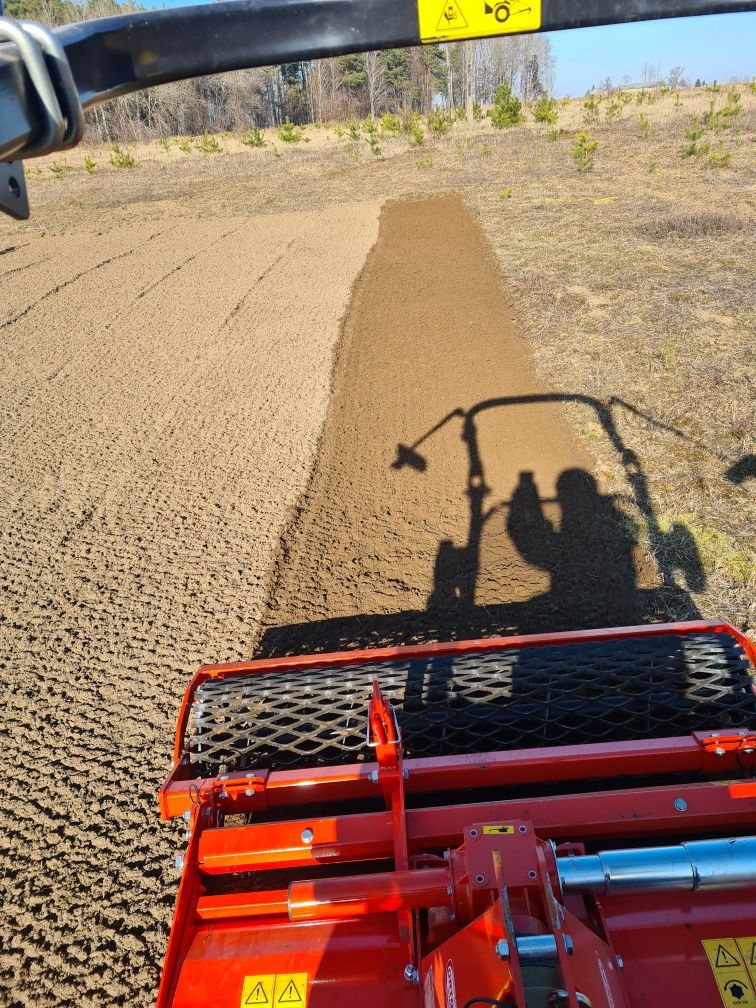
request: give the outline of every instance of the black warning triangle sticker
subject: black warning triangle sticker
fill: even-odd
[[[257,1006],[269,1004],[269,998],[262,983],[258,981],[244,1002],[244,1005]]]
[[[436,29],[438,31],[460,30],[469,26],[464,16],[457,0],[448,0],[443,5]]]
[[[303,997],[294,983],[291,979],[281,994],[277,994],[276,999],[277,1004],[303,1004]]]
[[[716,956],[715,967],[719,968],[726,967],[740,967],[742,962],[737,958],[722,945],[720,944],[718,947]]]

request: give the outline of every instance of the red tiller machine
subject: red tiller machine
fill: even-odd
[[[525,1008],[702,1008],[756,1006],[756,768],[752,642],[729,625],[703,622],[488,640],[238,663],[200,668],[186,694],[177,732],[174,769],[159,795],[164,816],[185,815],[191,831],[157,1006],[177,1008],[333,1008],[344,1005],[384,1008],[472,1008],[476,1004]]]
[[[186,693],[177,731],[174,768],[160,795],[163,815],[187,817],[189,839],[158,1000],[159,1008],[659,1008],[756,1008],[756,739],[753,643],[727,624],[699,622],[253,661],[200,668]],[[22,159],[65,149],[80,141],[84,110],[119,95],[200,74],[465,38],[754,9],[754,0],[551,0],[490,4],[477,0],[234,0],[195,7],[133,12],[56,29],[0,17],[0,208],[21,219],[29,215]]]

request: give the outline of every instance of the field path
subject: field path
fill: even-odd
[[[175,893],[176,830],[159,823],[154,793],[167,769],[180,696],[194,668],[205,660],[249,655],[281,530],[306,484],[327,407],[334,349],[352,285],[377,234],[378,204],[354,204],[315,213],[203,218],[177,216],[152,223],[116,224],[105,213],[99,225],[47,232],[28,230],[0,239],[0,329],[4,350],[0,364],[1,668],[0,740],[6,771],[0,818],[0,901],[3,907],[0,1003],[15,1008],[152,1006]]]
[[[345,324],[332,397],[314,475],[279,551],[277,578],[266,616],[261,651],[272,653],[515,631],[534,631],[639,621],[635,556],[614,502],[605,496],[590,473],[587,457],[571,438],[561,409],[536,375],[528,347],[514,322],[518,309],[505,296],[497,262],[474,218],[458,196],[399,200],[384,207],[378,241],[361,276]]]

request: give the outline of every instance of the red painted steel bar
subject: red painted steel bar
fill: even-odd
[[[247,919],[261,917],[288,915],[288,890],[273,890],[266,892],[248,892],[201,896],[198,900],[196,909],[199,919],[207,921],[215,921],[233,919]]]
[[[699,732],[694,736],[637,741],[567,746],[404,760],[403,765],[406,771],[405,792],[411,794],[540,783],[612,778],[626,776],[683,773],[736,774],[740,768],[735,751],[727,750],[722,757],[705,749],[700,740],[706,733]],[[300,804],[310,804],[379,797],[379,791],[371,777],[377,769],[377,763],[368,763],[305,770],[281,771],[261,775],[265,808],[271,809]],[[161,808],[164,819],[179,815],[192,805],[190,791],[210,787],[213,780],[179,780],[175,770],[160,793]],[[248,791],[249,779],[243,775],[229,775],[225,791],[232,791],[235,783],[244,792]],[[249,808],[259,807],[254,798]],[[730,731],[712,726],[712,731]]]
[[[421,853],[460,845],[464,829],[476,823],[496,823],[514,820],[531,821],[541,838],[563,841],[591,839],[620,843],[626,837],[683,834],[751,830],[756,820],[756,782],[725,782],[613,791],[411,810],[406,811],[409,853]],[[391,858],[394,852],[391,813],[381,812],[205,830],[200,839],[197,862],[201,871],[212,874]],[[301,835],[305,829],[313,831],[312,843],[304,843]],[[682,813],[674,802],[686,804]]]
[[[444,868],[431,868],[297,882],[291,884],[289,890],[289,916],[292,921],[338,919],[368,914],[453,905],[450,871]]]

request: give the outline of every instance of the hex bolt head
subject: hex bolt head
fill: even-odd
[[[220,800],[227,800],[229,796],[227,792],[221,792],[219,796]]]
[[[721,747],[717,747],[714,751],[715,755],[719,757],[721,757],[725,755],[725,750]]]
[[[249,798],[253,797],[254,795],[254,790],[248,787],[245,791],[245,796]]]
[[[683,798],[679,797],[674,800],[673,804],[675,809],[680,812],[685,812],[688,807],[686,800]]]
[[[310,828],[306,828],[302,831],[301,838],[302,843],[306,844],[310,844],[313,842],[314,834],[313,830]]]
[[[378,772],[376,771],[372,771],[369,776],[369,780],[373,783],[377,783],[378,781]]]
[[[619,969],[623,968],[624,964],[622,957],[618,954],[616,957],[616,963]]]
[[[409,963],[405,966],[403,975],[405,980],[411,983],[418,983],[418,972],[413,963]]]

